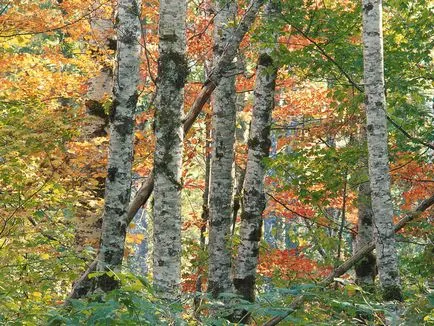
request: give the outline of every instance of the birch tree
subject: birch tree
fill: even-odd
[[[232,292],[231,267],[230,231],[232,217],[233,164],[234,156],[236,105],[235,74],[234,75],[235,66],[231,61],[226,69],[227,76],[222,78],[213,93],[212,102],[213,113],[212,118],[212,145],[209,200],[209,258],[208,291],[215,297],[224,292]],[[237,7],[236,1],[215,0],[217,14],[214,20],[215,25],[214,34],[214,66],[222,55],[226,45],[233,36]]]
[[[116,65],[114,74],[113,97],[113,103],[110,115],[110,136],[108,168],[105,191],[105,199],[100,250],[98,256],[97,271],[118,271],[121,267],[124,251],[124,245],[128,221],[127,216],[131,187],[131,171],[133,156],[133,138],[134,114],[138,97],[137,89],[139,81],[139,69],[140,47],[139,43],[140,31],[140,0],[119,0],[117,5],[116,32],[117,38]],[[113,278],[105,274],[98,278],[98,287],[104,291],[109,291],[115,288],[119,283]]]
[[[253,114],[248,143],[248,154],[246,172],[244,183],[243,210],[241,214],[240,243],[235,269],[234,284],[237,291],[245,300],[254,301],[255,279],[259,253],[259,245],[262,229],[262,214],[266,204],[264,190],[264,182],[265,170],[263,159],[268,157],[271,143],[270,138],[271,116],[274,105],[274,99],[277,68],[271,56],[272,46],[261,51],[258,62],[255,85]],[[265,10],[265,16],[268,21],[277,11],[276,4],[270,1]]]
[[[398,260],[395,245],[393,220],[393,208],[390,190],[390,178],[388,160],[386,106],[384,75],[383,46],[382,19],[382,0],[363,0],[363,37],[365,101],[367,120],[367,135],[369,158],[369,170],[372,204],[376,237],[376,245],[379,276],[385,300],[403,300],[402,296],[398,265]]]
[[[190,130],[195,120],[210,97],[216,86],[222,78],[226,66],[232,61],[243,38],[255,20],[257,14],[265,0],[251,0],[251,1],[243,17],[237,27],[232,37],[228,42],[223,53],[218,62],[212,69],[208,78],[185,118],[183,124],[184,133]],[[151,173],[149,178],[143,184],[130,204],[128,209],[127,220],[129,224],[141,206],[145,204],[154,190],[154,173]],[[68,298],[78,298],[83,296],[88,291],[90,282],[87,276],[94,271],[98,260],[94,260],[87,269],[75,283]],[[126,229],[122,231],[126,232]]]
[[[170,299],[174,298],[178,295],[180,282],[181,254],[181,176],[183,145],[183,115],[184,87],[188,71],[187,61],[185,56],[186,48],[185,22],[186,18],[186,0],[160,0],[159,39],[159,60],[155,123],[156,145],[154,159],[154,173],[155,191],[154,195],[153,276],[154,287],[161,296]]]

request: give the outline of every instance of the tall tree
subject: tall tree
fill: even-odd
[[[393,220],[393,207],[390,190],[390,180],[388,155],[386,105],[384,75],[382,18],[382,0],[363,0],[363,43],[364,67],[365,104],[367,119],[367,135],[369,158],[369,170],[372,206],[375,226],[377,258],[380,279],[384,300],[403,300],[398,267],[398,259],[395,245]]]
[[[262,214],[266,204],[264,188],[265,169],[263,159],[268,157],[271,144],[270,138],[271,116],[274,105],[275,88],[277,73],[277,67],[271,55],[273,47],[266,47],[259,55],[255,84],[253,114],[248,143],[248,154],[246,171],[244,183],[243,210],[241,214],[240,243],[235,269],[234,284],[238,293],[246,300],[254,301],[255,279],[259,253],[259,245],[262,229]],[[276,2],[270,1],[265,10],[265,19],[270,21],[279,8]]]
[[[188,72],[188,67],[185,55],[186,49],[186,36],[185,32],[186,16],[186,0],[161,0],[160,4],[159,37],[159,60],[155,123],[156,145],[154,159],[154,172],[155,190],[154,195],[153,276],[154,285],[158,293],[163,297],[170,299],[175,298],[180,290],[181,262],[181,176],[183,145],[183,121],[184,86]]]
[[[117,40],[116,60],[113,90],[113,103],[110,115],[110,137],[108,167],[108,173],[106,181],[104,211],[100,249],[98,258],[97,271],[119,271],[124,253],[124,246],[126,231],[128,224],[127,214],[131,188],[131,171],[133,156],[133,137],[134,117],[138,96],[140,45],[139,41],[140,33],[140,0],[119,0],[117,6],[116,30]],[[113,278],[105,274],[98,279],[98,287],[105,291],[113,290],[119,283]]]
[[[235,133],[236,105],[235,74],[234,75],[235,66],[231,61],[224,72],[229,75],[221,79],[213,94],[212,101],[213,114],[212,119],[212,145],[209,200],[209,258],[208,291],[215,297],[224,292],[232,292],[231,267],[230,231],[232,217],[233,173]],[[214,34],[214,66],[222,55],[229,40],[233,37],[235,20],[237,11],[237,1],[215,0],[217,14],[214,20],[215,25]]]
[[[258,12],[266,0],[251,0],[251,1],[242,19],[238,25],[232,37],[228,42],[223,53],[218,62],[211,71],[201,91],[195,100],[189,112],[186,116],[184,122],[184,132],[189,131],[195,120],[210,97],[216,86],[222,78],[227,65],[232,61],[243,38],[255,20]],[[146,203],[154,189],[154,176],[153,173],[143,184],[130,204],[127,217],[129,224],[140,208],[140,207]],[[88,275],[95,270],[96,260],[90,264],[88,268],[75,283],[73,288],[68,298],[75,298],[83,296],[89,289]]]

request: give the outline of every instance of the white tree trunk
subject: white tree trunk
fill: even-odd
[[[137,89],[139,81],[139,69],[140,47],[139,43],[140,31],[140,0],[119,0],[117,8],[117,22],[116,26],[117,36],[116,67],[114,75],[113,97],[113,104],[110,116],[110,137],[108,169],[105,192],[105,201],[100,250],[98,259],[97,270],[102,271],[118,271],[121,267],[124,251],[124,243],[128,224],[127,219],[128,206],[130,198],[131,184],[131,171],[133,156],[133,138],[134,114],[138,97]],[[112,277],[105,275],[98,279],[98,287],[105,291],[109,291],[117,286],[117,281]]]
[[[393,208],[390,190],[390,180],[388,160],[386,106],[384,76],[382,21],[382,0],[363,0],[363,30],[364,64],[365,103],[367,119],[367,134],[369,158],[369,168],[372,202],[376,239],[377,258],[379,273],[379,277],[383,291],[383,299],[388,300],[403,300],[402,296],[394,234],[393,217]]]
[[[159,63],[155,121],[156,145],[154,159],[154,173],[155,191],[154,195],[153,276],[154,287],[161,297],[174,300],[180,292],[181,260],[181,177],[183,145],[183,110],[185,81],[188,74],[188,68],[185,56],[186,48],[185,22],[186,18],[186,0],[160,0],[159,40]]]
[[[212,118],[212,145],[210,180],[209,205],[209,258],[208,291],[215,297],[224,292],[232,292],[231,267],[230,230],[232,219],[233,162],[234,158],[235,127],[236,109],[235,75],[223,77],[214,91],[212,102],[213,113]],[[217,0],[215,9],[217,14],[214,21],[215,25],[214,34],[214,66],[218,62],[228,41],[233,37],[237,6],[235,1],[223,1]],[[231,64],[226,67],[226,74],[233,74],[235,66]]]
[[[277,69],[270,54],[272,47],[261,52],[259,57],[255,85],[253,114],[248,143],[248,157],[244,184],[243,211],[241,215],[240,238],[240,243],[235,269],[234,284],[238,293],[246,300],[254,301],[254,294],[256,274],[259,252],[259,243],[262,231],[262,214],[266,204],[264,189],[264,158],[268,157],[271,143],[270,138],[271,116],[274,105],[275,86],[277,73]],[[270,2],[267,6],[265,12],[266,19],[270,19],[277,9]]]
[[[196,118],[207,101],[222,77],[224,69],[228,62],[232,62],[236,54],[238,48],[244,36],[255,20],[257,14],[265,0],[251,0],[249,5],[232,38],[227,45],[224,52],[217,65],[213,69],[207,81],[204,85],[200,93],[196,98],[188,114],[186,115],[183,127],[185,132],[189,130]],[[153,173],[144,183],[138,191],[136,196],[131,202],[128,211],[128,222],[129,224],[141,206],[145,204],[149,198],[154,188],[154,177]],[[88,275],[94,271],[97,263],[96,259],[76,282],[70,294],[69,298],[76,298],[81,297],[89,290],[90,284]]]

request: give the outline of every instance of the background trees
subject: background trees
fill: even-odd
[[[280,1],[280,12],[267,21],[262,1],[237,1],[238,11],[228,20],[218,8],[227,8],[225,1],[210,2],[144,1],[138,9],[124,11],[132,22],[126,35],[120,15],[108,39],[117,34],[117,59],[113,61],[115,49],[97,42],[95,21],[112,19],[115,7],[113,2],[72,1],[10,1],[0,7],[0,199],[0,277],[1,321],[43,324],[49,319],[61,322],[102,324],[122,322],[164,324],[197,318],[207,325],[234,311],[249,311],[256,323],[316,323],[367,318],[372,324],[392,317],[377,295],[365,292],[354,281],[356,276],[350,268],[374,247],[371,239],[361,242],[362,214],[367,205],[367,153],[363,137],[365,121],[363,98],[369,91],[363,79],[362,4],[358,2]],[[430,287],[432,248],[432,111],[430,7],[425,4],[395,0],[383,5],[386,98],[388,125],[382,124],[388,135],[391,201],[387,210],[396,223],[396,244],[386,240],[399,257],[406,311],[401,318],[409,324],[421,324],[432,320]],[[244,142],[240,136],[235,143],[234,162],[240,171],[247,168],[241,211],[225,213],[227,221],[235,214],[234,233],[218,233],[226,244],[226,258],[236,270],[227,269],[225,279],[231,282],[244,258],[249,258],[252,274],[258,257],[255,290],[249,282],[249,300],[256,294],[255,303],[227,299],[228,285],[221,292],[224,305],[205,294],[196,294],[196,312],[188,307],[198,283],[213,279],[207,263],[217,261],[210,240],[208,252],[203,246],[206,236],[202,215],[206,155],[214,149],[207,150],[206,116],[212,114],[208,101],[212,92],[227,80],[235,78],[235,85],[224,99],[238,97],[234,126],[239,134],[249,132],[255,138],[261,79],[268,79],[267,108],[275,100],[270,133],[270,154],[267,159],[264,145],[260,154],[251,155],[257,146],[255,141]],[[109,120],[110,107],[125,107],[126,119],[113,115],[110,136],[85,137],[94,127],[86,101],[90,82],[109,65],[118,69],[114,85],[123,86],[99,100],[102,120]],[[70,300],[68,309],[60,309],[72,283],[90,265],[82,280],[109,279],[121,287],[106,293],[97,292],[81,300]],[[137,244],[147,240],[154,257],[141,257],[153,270],[153,276],[132,274],[127,264]],[[78,241],[77,225],[82,232],[87,222],[103,216],[104,222],[102,241]],[[125,228],[152,193],[155,181],[156,191],[147,206],[149,230],[142,233],[133,232],[134,225]],[[161,302],[152,288],[170,284],[170,292],[180,291],[180,305]],[[110,171],[124,169],[122,196],[110,197],[113,174],[105,173],[107,164]],[[222,20],[221,29],[231,31],[219,47],[219,59],[211,63],[214,35],[220,36],[218,25]],[[254,225],[264,222],[263,237],[249,236],[246,217],[254,207]],[[160,187],[168,179],[165,167],[176,154],[175,175],[177,187]],[[131,128],[115,147],[116,127],[127,119]],[[185,60],[165,60],[164,49],[175,49]],[[111,241],[117,249],[115,262],[108,258],[106,244]],[[186,54],[183,43],[183,27],[166,33],[164,26],[174,26],[175,16],[178,26],[185,26]],[[264,175],[265,209],[261,217],[261,181]],[[167,70],[181,64],[190,71],[186,78],[184,69],[176,69],[177,79]],[[128,204],[131,181],[140,190]],[[311,308],[301,311],[285,310],[299,306],[305,300]],[[223,198],[215,194],[215,213],[224,213],[217,201]],[[106,198],[102,201],[102,179],[107,177]],[[159,263],[170,250],[172,265]],[[123,65],[122,50],[135,65]],[[167,244],[172,226],[176,231],[175,241]],[[115,203],[122,203],[122,209],[109,216]],[[86,285],[75,292],[73,298],[87,293]],[[226,203],[235,192],[225,187]],[[134,34],[135,42],[129,37],[123,48],[122,36]],[[280,66],[272,96],[272,77]],[[109,234],[108,224],[125,242]],[[158,265],[175,273],[159,273]],[[250,173],[253,164],[262,170],[258,173]],[[136,91],[138,104],[128,100]],[[252,257],[244,254],[250,241]],[[250,176],[255,176],[255,186],[250,186]],[[128,176],[131,165],[135,178]],[[155,10],[166,5],[171,10]],[[330,285],[324,293],[317,289]],[[234,74],[227,72],[235,64]],[[139,81],[132,78],[139,71]],[[174,204],[170,210],[166,200]]]

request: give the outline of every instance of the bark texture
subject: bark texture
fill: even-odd
[[[159,59],[158,86],[156,98],[156,115],[155,120],[156,146],[154,158],[154,179],[155,183],[154,204],[154,223],[153,280],[155,289],[160,296],[169,299],[177,298],[180,288],[181,240],[181,176],[183,145],[183,123],[184,84],[188,73],[187,61],[185,57],[186,45],[185,27],[186,13],[186,0],[161,0],[160,4],[159,37]]]
[[[134,115],[138,97],[137,88],[139,81],[139,67],[140,47],[139,43],[140,31],[139,15],[140,11],[140,2],[136,0],[119,0],[117,7],[117,23],[116,28],[117,36],[116,67],[114,75],[113,97],[113,104],[110,116],[110,138],[108,168],[108,175],[106,181],[104,210],[101,241],[97,267],[98,271],[116,271],[120,269],[124,252],[124,244],[128,223],[127,216],[131,187],[131,170],[133,155],[133,137]],[[115,279],[107,275],[104,275],[98,279],[98,287],[104,291],[112,290],[119,284]]]
[[[373,215],[371,203],[371,193],[369,181],[360,184],[358,191],[358,231],[355,242],[354,251],[355,252],[359,251],[365,245],[373,241]],[[366,289],[370,289],[374,284],[376,273],[376,256],[371,252],[365,255],[355,266],[356,278],[356,283]],[[366,170],[366,175],[368,174]]]
[[[238,293],[246,300],[254,302],[255,279],[259,253],[259,244],[262,228],[262,215],[266,203],[264,191],[264,168],[263,159],[268,157],[271,144],[270,137],[271,114],[274,107],[274,98],[277,69],[270,54],[272,49],[266,49],[259,55],[255,84],[253,114],[249,136],[247,165],[244,183],[243,210],[241,214],[240,243],[235,269],[234,284]],[[270,19],[278,9],[270,2],[267,6],[265,12],[266,19]]]
[[[363,30],[364,62],[365,103],[367,119],[367,135],[369,158],[369,170],[371,190],[372,206],[375,224],[376,243],[379,277],[383,292],[383,299],[388,300],[403,300],[398,267],[398,259],[395,244],[393,225],[393,207],[391,198],[387,140],[387,127],[383,53],[382,16],[382,0],[363,0]]]
[[[227,64],[227,62],[232,62],[236,54],[238,48],[244,36],[255,20],[257,14],[265,0],[251,0],[250,4],[238,26],[232,38],[227,45],[223,54],[216,66],[212,69],[212,74],[206,82],[194,102],[183,122],[184,133],[188,132],[205,104],[206,104],[219,81],[223,76],[222,72]],[[141,206],[145,204],[154,190],[154,172],[152,171],[147,179],[142,185],[134,198],[131,202],[128,209],[127,220],[129,224],[132,220]],[[71,299],[73,297],[77,298],[83,296],[84,290],[89,288],[87,275],[95,270],[96,262],[93,262],[74,285],[70,295]]]
[[[196,98],[184,120],[184,133],[188,132],[199,114],[223,76],[226,66],[233,61],[239,46],[246,33],[250,28],[254,21],[258,12],[266,0],[251,0],[246,12],[235,31],[232,38],[228,42],[223,53],[218,62],[211,71],[209,76],[202,89]],[[132,201],[129,208],[128,215],[129,219],[132,220],[139,208],[149,199],[154,187],[154,180],[152,175],[147,179],[139,190],[136,196]]]
[[[232,220],[233,170],[235,134],[236,104],[235,75],[233,75],[234,66],[231,62],[226,68],[226,74],[231,76],[222,78],[214,91],[212,99],[213,116],[211,121],[212,127],[212,145],[210,179],[209,200],[209,258],[208,291],[216,298],[222,293],[232,292],[231,268],[230,229]],[[234,22],[236,17],[237,5],[235,1],[224,1],[216,0],[216,10],[217,14],[214,20],[214,66],[218,62],[234,32]]]

